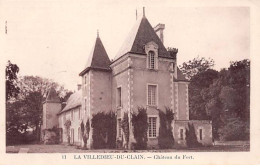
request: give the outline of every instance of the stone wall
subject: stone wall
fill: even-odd
[[[203,145],[204,146],[210,146],[213,144],[212,139],[212,124],[210,120],[177,120],[173,122],[173,131],[175,142],[175,146],[178,147],[185,147],[187,146],[186,141],[186,131],[188,128],[188,123],[190,123],[194,125],[195,132],[197,139],[197,141]],[[202,129],[202,139],[200,139],[200,135],[199,130]],[[181,132],[183,133],[182,138],[181,137]],[[182,130],[184,131],[181,131]]]

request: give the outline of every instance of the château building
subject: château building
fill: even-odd
[[[110,60],[99,36],[97,36],[93,49],[90,54],[86,66],[79,74],[82,79],[81,87],[75,93],[71,95],[67,102],[65,107],[61,110],[61,103],[58,99],[54,89],[51,89],[44,104],[43,121],[42,129],[47,129],[56,126],[62,129],[61,142],[67,142],[64,125],[68,118],[71,122],[71,143],[77,145],[82,145],[82,140],[80,130],[80,123],[91,119],[94,114],[101,112],[108,112],[112,111],[116,113],[117,121],[117,139],[121,140],[123,134],[120,125],[124,113],[127,112],[129,116],[130,138],[130,143],[135,141],[133,133],[133,126],[131,122],[131,114],[137,111],[138,107],[145,107],[147,110],[148,122],[147,143],[149,148],[158,148],[158,140],[160,124],[159,109],[164,110],[166,106],[174,111],[174,119],[172,123],[172,130],[175,143],[176,146],[186,146],[186,130],[188,127],[188,123],[192,123],[197,137],[198,142],[204,145],[212,145],[212,125],[210,120],[189,120],[189,109],[188,92],[189,82],[184,76],[177,66],[177,57],[178,49],[166,49],[163,43],[165,37],[163,33],[165,26],[164,24],[159,24],[153,28],[144,14],[142,18],[137,19],[135,24],[119,51],[116,55],[113,60]],[[88,147],[91,148],[93,143],[92,136],[93,131],[91,127],[88,143]]]

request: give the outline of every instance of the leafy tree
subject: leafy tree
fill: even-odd
[[[138,112],[137,114],[133,114],[132,116],[133,132],[135,140],[136,140],[135,149],[146,149],[147,147],[147,133],[148,127],[147,116],[146,109],[141,107],[138,107]]]
[[[26,97],[24,101],[24,106],[26,110],[25,113],[26,119],[29,127],[34,128],[35,128],[36,140],[39,141],[40,139],[40,133],[42,121],[42,115],[43,105],[42,107],[43,98],[40,92],[30,92]]]
[[[210,58],[207,59],[203,57],[201,59],[199,56],[195,58],[192,60],[188,60],[190,61],[185,62],[180,66],[179,67],[182,72],[183,72],[187,79],[190,79],[195,75],[201,72],[203,72],[207,70],[212,68],[214,65],[214,60]]]
[[[17,101],[13,102],[8,102],[6,105],[6,143],[8,144],[23,143],[23,139],[26,137],[24,136],[28,127],[28,122],[27,124],[26,119],[23,114],[25,110],[24,107],[24,102],[22,101]]]
[[[192,77],[191,80],[189,87],[189,103],[190,115],[190,119],[210,119],[210,117],[206,110],[206,102],[203,98],[203,94],[202,90],[207,88],[212,84],[214,80],[218,78],[219,74],[217,71],[210,69],[208,69],[208,70],[200,72]]]
[[[18,80],[18,85],[21,90],[21,92],[19,95],[21,99],[22,99],[27,96],[30,92],[40,92],[44,98],[45,97],[47,96],[47,93],[50,87],[53,87],[57,92],[60,98],[64,98],[65,99],[69,97],[70,96],[65,97],[66,95],[69,91],[63,88],[65,87],[61,86],[57,83],[49,79],[40,77],[38,76],[21,76]]]
[[[205,105],[207,113],[211,115],[212,119],[213,131],[213,136],[215,139],[230,140],[242,140],[249,139],[249,123],[250,109],[249,105],[250,99],[249,93],[250,95],[250,62],[247,60],[241,60],[243,61],[232,62],[228,69],[222,69],[219,74],[219,76],[208,88],[204,88],[201,92],[204,101],[206,102]],[[241,135],[237,135],[238,131],[236,130],[240,130]]]
[[[6,101],[10,100],[12,97],[15,98],[16,98],[20,90],[16,83],[17,83],[17,75],[19,71],[19,67],[15,64],[12,64],[9,60],[8,62],[5,70],[6,76]]]

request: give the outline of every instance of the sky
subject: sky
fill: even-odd
[[[162,23],[165,24],[164,37],[164,44],[166,48],[171,47],[178,48],[177,63],[179,65],[198,56],[215,59],[215,69],[227,68],[230,61],[235,61],[245,59],[250,59],[250,10],[246,7],[213,7],[197,5],[192,7],[185,5],[177,5],[168,1],[149,0],[145,1],[120,1],[116,0],[104,1],[99,0],[95,1],[65,1],[56,0],[34,1],[30,0],[24,1],[10,0],[12,1],[0,1],[3,10],[0,13],[1,25],[7,26],[7,34],[1,34],[4,44],[3,49],[4,61],[10,60],[19,66],[20,70],[19,75],[35,75],[52,79],[71,90],[76,90],[78,84],[81,80],[78,74],[84,69],[97,35],[97,30],[110,59],[113,59],[136,21],[136,9],[139,17],[142,17],[142,9],[145,5],[145,14],[152,26]],[[0,32],[5,32],[4,26],[1,26]]]

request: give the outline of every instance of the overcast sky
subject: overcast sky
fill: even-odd
[[[207,58],[210,57],[215,60],[215,70],[229,66],[229,62],[249,58],[250,34],[250,13],[249,8],[241,7],[180,7],[165,1],[144,1],[137,3],[129,3],[130,1],[61,1],[57,0],[55,1],[19,1],[7,1],[1,4],[5,9],[2,13],[1,22],[7,21],[7,34],[4,35],[4,53],[5,61],[9,59],[20,67],[20,75],[36,75],[52,79],[62,84],[68,89],[75,90],[77,83],[81,82],[78,74],[83,70],[91,50],[94,44],[98,28],[101,39],[110,58],[113,59],[136,20],[136,8],[138,12],[138,17],[142,17],[142,7],[145,6],[145,14],[152,26],[161,23],[165,23],[164,38],[166,47],[174,47],[180,49],[177,57],[179,65],[186,61],[194,58],[198,56]],[[3,26],[1,26],[1,32],[3,32]]]

